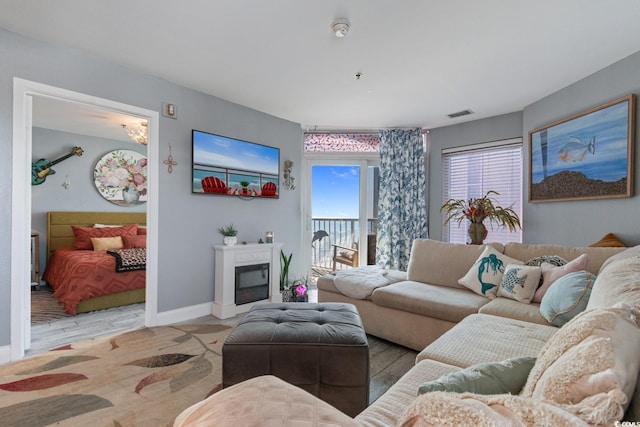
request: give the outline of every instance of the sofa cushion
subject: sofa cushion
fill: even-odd
[[[469,268],[483,251],[486,245],[470,245],[442,242],[429,239],[416,239],[413,243],[407,272],[409,280],[443,286],[458,288],[465,288],[457,281],[466,274]],[[504,247],[499,243],[492,243],[498,252],[502,252]],[[455,260],[455,262],[443,262],[443,260]]]
[[[235,427],[252,425],[279,426],[306,425],[321,425],[329,427],[354,426],[360,426],[354,420],[330,405],[309,393],[274,376],[261,376],[243,382],[217,392],[208,398],[185,409],[174,421],[173,427],[202,426]]]
[[[543,283],[536,291],[533,298],[533,302],[541,302],[544,295],[554,282],[566,274],[583,270],[588,270],[590,259],[587,254],[582,254],[565,265],[559,266],[552,265],[544,262],[541,267],[542,271]]]
[[[612,262],[607,262],[602,268],[595,281],[589,301],[587,305],[587,309],[604,308],[614,305],[620,301],[640,309],[640,246],[629,249],[615,258]]]
[[[446,374],[434,381],[429,381],[419,385],[418,394],[423,394],[435,391],[444,391],[460,393],[467,392],[481,394],[501,394],[505,393],[518,394],[524,386],[530,371],[534,365],[536,358],[524,356],[512,358],[499,362],[491,362],[476,364],[462,370]]]
[[[602,264],[610,257],[625,250],[624,248],[614,247],[574,247],[558,245],[538,244],[527,244],[515,242],[505,244],[504,253],[509,256],[517,259],[528,260],[534,257],[545,255],[552,255],[561,257],[568,261],[570,261],[585,253],[589,255],[590,261],[588,271],[597,275]]]
[[[417,397],[416,391],[419,385],[424,381],[435,380],[448,373],[459,370],[460,368],[431,360],[423,360],[414,366],[369,407],[355,417],[355,421],[359,422],[363,426],[395,426],[403,412]]]
[[[538,286],[542,271],[541,267],[509,264],[505,268],[505,272],[501,280],[497,295],[524,303],[530,303]]]
[[[596,276],[591,273],[584,271],[580,271],[568,274],[558,279],[549,289],[544,296],[540,305],[540,310],[543,317],[555,326],[562,326],[578,314],[584,310],[588,302]]]
[[[511,258],[499,252],[491,246],[487,246],[481,254],[472,265],[468,271],[458,282],[469,289],[478,294],[490,298],[495,298],[503,275],[508,264],[524,264],[522,261]]]
[[[479,313],[510,318],[513,319],[550,326],[549,322],[544,318],[540,312],[540,308],[539,304],[532,303],[530,304],[524,304],[511,299],[501,297],[497,297],[481,307]]]
[[[458,322],[470,314],[477,313],[480,307],[488,302],[488,299],[465,290],[410,281],[402,281],[375,290],[372,295],[372,301],[377,305],[409,312],[452,322]]]
[[[640,331],[636,322],[638,313],[632,313],[628,307],[615,307],[607,309],[597,309],[581,313],[561,328],[544,346],[522,392],[523,396],[554,403],[582,418],[586,422],[593,424],[610,425],[622,418],[625,409],[634,390],[640,368]]]
[[[465,368],[474,364],[486,362],[496,362],[519,356],[529,356],[536,357],[546,341],[559,329],[555,327],[484,314],[473,314],[468,316],[441,337],[437,339],[418,354],[416,360],[432,359],[448,364]]]
[[[404,427],[433,426],[586,426],[588,425],[574,415],[551,404],[528,398],[506,394],[490,395],[482,395],[470,393],[458,393],[435,392],[426,395],[422,395],[415,399],[402,415],[396,425]]]

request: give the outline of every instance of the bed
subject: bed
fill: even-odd
[[[71,315],[141,302],[145,301],[146,270],[139,270],[116,273],[116,257],[103,251],[95,251],[91,249],[74,249],[75,235],[72,226],[76,226],[76,234],[80,227],[92,227],[96,224],[116,226],[128,226],[127,230],[131,231],[133,223],[139,226],[146,226],[146,212],[63,212],[47,212],[47,265],[43,278],[54,290],[53,296],[61,301],[66,312]],[[147,229],[135,227],[135,234],[145,234]]]

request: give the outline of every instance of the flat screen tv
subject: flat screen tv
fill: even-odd
[[[238,196],[242,197],[279,198],[279,149],[268,146],[196,130],[192,130],[192,193]]]

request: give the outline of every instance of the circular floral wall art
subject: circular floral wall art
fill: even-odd
[[[115,150],[106,154],[99,159],[94,170],[94,179],[95,185],[100,194],[107,200],[121,206],[135,206],[146,202],[147,198],[147,158],[141,154],[137,152],[129,150]]]

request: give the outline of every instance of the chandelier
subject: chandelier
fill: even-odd
[[[125,124],[121,125],[128,135],[134,142],[145,145],[147,144],[147,122],[141,122],[140,126],[129,126]]]

